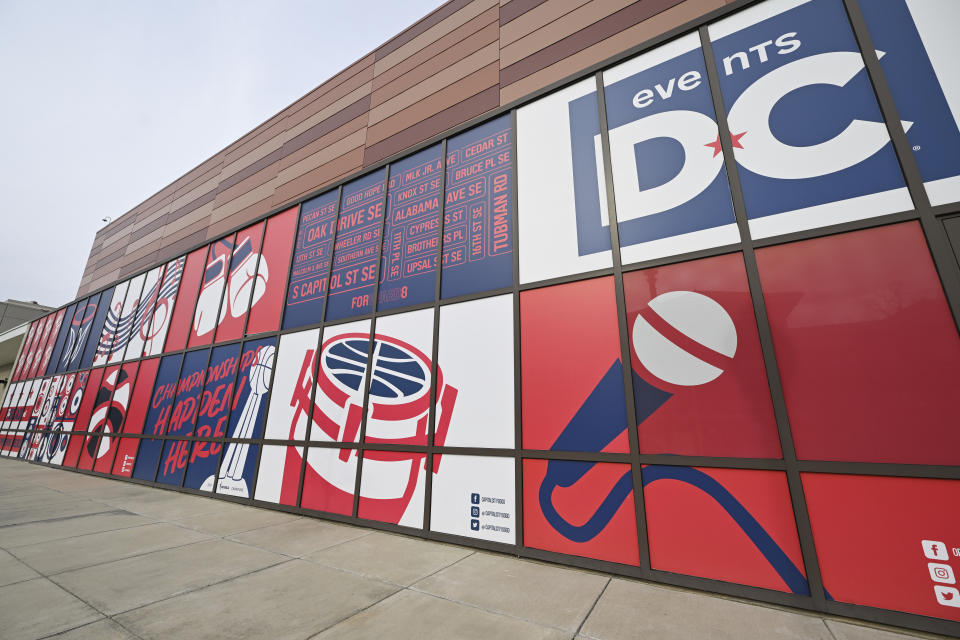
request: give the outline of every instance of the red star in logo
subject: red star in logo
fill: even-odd
[[[722,152],[722,148],[719,133],[717,139],[710,143],[705,144],[704,146],[712,148],[714,150],[713,157],[715,157]],[[742,143],[741,145],[740,140],[747,132],[743,132],[738,134],[731,134],[731,140],[733,148],[743,148]]]

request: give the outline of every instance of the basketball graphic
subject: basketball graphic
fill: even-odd
[[[681,386],[695,386],[707,383],[719,377],[724,371],[719,365],[725,359],[732,359],[737,349],[737,331],[732,319],[722,306],[705,295],[689,291],[673,291],[659,295],[650,301],[648,307],[637,316],[632,329],[633,346],[640,363],[658,380]]]
[[[372,355],[368,360],[370,333],[345,333],[328,339],[321,348],[318,377],[313,412],[302,406],[303,394],[295,391],[293,401],[299,408],[294,417],[294,427],[302,410],[314,419],[311,439],[348,443],[357,442],[360,436],[365,376],[369,370],[370,386],[365,441],[369,446],[422,443],[426,441],[430,403],[430,359],[410,344],[380,333],[374,337]],[[390,522],[400,522],[417,487],[427,456],[420,452],[379,451],[367,449],[364,455],[364,473],[368,479],[361,488],[360,502],[366,516]],[[340,512],[352,505],[357,458],[357,449],[312,449],[308,463],[308,482],[324,493],[333,509]],[[444,443],[457,393],[455,388],[445,383],[439,366],[437,372],[437,410],[435,442],[440,447]],[[297,389],[309,388],[309,366],[304,366]],[[435,454],[432,472],[436,473],[441,456]]]

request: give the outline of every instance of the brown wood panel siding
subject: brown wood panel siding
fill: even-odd
[[[482,14],[479,18],[464,25],[457,30],[470,28],[472,32],[457,40],[442,50],[432,44],[381,75],[394,77],[384,84],[379,76],[375,79],[371,105],[376,107],[400,95],[419,84],[445,71],[474,53],[498,42],[499,32],[495,18],[496,7]],[[398,74],[394,72],[404,69],[412,60],[420,60],[411,68]],[[480,19],[490,20],[485,25],[479,24]],[[496,60],[496,53],[491,59]]]
[[[154,250],[137,259],[125,264],[120,270],[120,277],[122,278],[141,270],[150,267],[159,262],[158,251]]]
[[[176,219],[168,219],[167,224],[165,225],[163,235],[165,239],[170,236],[178,233],[185,228],[196,224],[201,221],[209,221],[209,216],[213,209],[213,201],[212,201],[196,209],[190,211]]]
[[[287,156],[299,150],[331,132],[360,117],[367,115],[370,107],[371,96],[368,94],[359,100],[334,113],[325,119],[312,126],[308,129],[286,141],[281,150],[281,156]]]
[[[163,234],[163,229],[159,228],[147,233],[136,235],[132,234],[125,253],[128,257],[130,253],[156,242],[154,249],[159,248]]]
[[[369,126],[367,130],[367,145],[369,146],[412,126],[423,120],[491,87],[496,86],[498,74],[497,64],[493,63],[479,70],[407,108],[374,125]]]
[[[501,71],[500,85],[507,85],[580,51],[678,4],[682,0],[645,0],[633,4],[612,14],[553,44],[542,49],[520,61],[506,67]]]
[[[207,238],[212,239],[222,235],[232,229],[251,221],[269,211],[273,208],[271,204],[272,200],[272,191],[270,196],[251,205],[229,216],[211,223],[207,230]]]
[[[227,190],[266,168],[280,160],[284,154],[282,148],[278,148],[252,163],[246,167],[227,177],[222,180],[217,187],[216,191],[218,194]]]
[[[505,104],[525,96],[543,87],[565,78],[583,69],[607,59],[635,45],[683,24],[722,5],[724,0],[685,0],[685,1],[655,16],[537,72],[511,85],[501,85],[501,104]]]
[[[548,0],[532,9],[511,23],[502,27],[500,36],[501,44],[505,47],[529,35],[550,25],[562,17],[567,16],[585,4],[602,4],[605,8],[601,7],[599,11],[601,17],[610,14],[624,6],[623,0],[557,0]],[[581,23],[581,27],[586,26],[596,20]],[[627,4],[632,0],[626,0]]]
[[[420,143],[450,128],[479,116],[499,106],[499,90],[497,86],[492,86],[478,94],[436,114],[378,143],[366,147],[364,161],[365,166],[378,162],[409,147]]]
[[[281,112],[246,135],[228,148],[224,158],[224,165],[227,166],[242,158],[257,148],[267,143],[281,133],[286,127],[286,116]]]
[[[96,264],[97,269],[100,270],[111,263],[121,259],[125,252],[126,246],[120,246],[114,251],[99,258]]]
[[[206,239],[205,227],[197,231],[182,237],[177,240],[163,246],[158,252],[156,262],[165,262],[184,253],[188,250],[202,242]]]
[[[134,233],[141,237],[145,236],[156,230],[162,230],[166,223],[166,214],[157,217],[152,221],[136,229]]]
[[[334,159],[284,184],[276,189],[273,200],[273,208],[284,205],[304,195],[317,190],[343,177],[359,170],[363,167],[364,147],[361,146],[341,155]]]
[[[374,52],[376,59],[382,58],[405,44],[469,4],[470,0],[453,0],[438,8],[403,31],[389,40]]]
[[[501,39],[501,65],[507,67],[581,30],[587,26],[593,24],[630,5],[633,0],[591,0],[573,8],[568,12],[530,32],[526,33],[510,42]]]
[[[495,41],[472,53],[398,94],[390,96],[379,105],[370,109],[370,122],[371,126],[409,107],[419,107],[423,100],[460,81],[471,74],[490,65],[497,65],[499,47]]]
[[[367,122],[367,115],[365,111],[363,114],[338,128],[300,148],[284,156],[280,161],[280,168],[281,172],[304,159],[328,148],[336,142],[365,129]]]
[[[374,66],[374,73],[378,74],[401,62],[438,39],[448,32],[453,30],[491,8],[497,6],[496,0],[472,0],[461,9],[407,42],[385,56],[378,56]]]
[[[508,2],[501,2],[499,24],[504,25],[516,19],[541,4],[548,0],[513,0]]]
[[[493,41],[499,38],[499,29],[497,21],[498,13],[498,7],[492,7],[486,11],[445,35],[399,63],[373,77],[373,88],[375,92],[404,75],[412,72],[419,73],[420,66],[445,52],[453,46],[466,41],[471,38],[478,40],[489,38]],[[478,35],[483,31],[485,35]]]
[[[175,256],[196,245],[335,182],[516,99],[521,98],[725,4],[727,0],[451,0],[332,77],[96,232],[80,283],[78,295]]]
[[[349,75],[339,74],[340,79],[335,82],[333,80],[326,82],[303,99],[302,104],[296,103],[287,110],[287,125],[290,129],[312,115],[351,94],[372,81],[374,77],[373,66],[373,55],[364,59],[363,67],[357,62],[357,68]]]
[[[226,203],[236,198],[241,197],[246,193],[263,185],[276,177],[279,170],[279,161],[275,162],[248,176],[239,182],[225,189],[219,189],[214,201],[214,208],[222,206]]]
[[[119,279],[119,269],[105,273],[104,274],[95,276],[87,285],[87,291],[93,291],[102,288],[111,283]]]
[[[179,219],[198,209],[204,205],[213,202],[217,194],[216,188],[215,188],[198,197],[194,200],[184,205],[178,209],[168,214],[167,219],[168,223]]]

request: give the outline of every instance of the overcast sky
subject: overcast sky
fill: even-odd
[[[0,300],[13,298],[57,306],[74,298],[96,231],[104,225],[103,216],[118,217],[441,4],[443,0],[364,0],[352,2],[325,0],[83,0],[0,0]]]

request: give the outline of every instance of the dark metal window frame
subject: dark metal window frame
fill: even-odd
[[[801,473],[848,474],[960,480],[959,466],[798,460],[795,450],[755,256],[758,248],[909,221],[920,223],[956,326],[960,327],[960,267],[944,227],[945,218],[960,211],[960,203],[931,206],[891,93],[877,57],[858,0],[842,0],[859,47],[915,208],[907,211],[756,240],[751,239],[707,24],[760,1],[740,0],[662,34],[525,97],[469,121],[185,251],[183,256],[296,207],[318,196],[338,190],[337,217],[345,183],[382,169],[387,187],[391,163],[439,143],[443,163],[434,302],[377,312],[387,193],[385,187],[381,235],[372,312],[332,322],[321,322],[283,330],[282,313],[277,330],[247,335],[248,311],[242,338],[199,346],[182,348],[154,357],[181,356],[181,369],[187,353],[206,348],[209,362],[214,347],[245,342],[274,337],[279,361],[280,336],[317,329],[316,363],[326,327],[369,319],[371,357],[378,318],[424,309],[433,309],[430,406],[426,446],[370,445],[365,443],[370,377],[365,380],[361,429],[357,443],[311,441],[312,415],[308,415],[304,440],[209,438],[121,433],[114,438],[186,441],[220,443],[217,472],[228,443],[257,444],[257,457],[248,499],[215,492],[184,488],[189,462],[179,486],[156,482],[160,459],[151,481],[124,478],[109,474],[73,467],[73,471],[235,502],[391,531],[658,582],[937,633],[960,635],[960,622],[829,600],[825,596],[800,477]],[[631,361],[622,274],[628,272],[736,252],[743,256],[783,457],[774,459],[639,454],[631,367],[623,366],[630,453],[587,453],[522,449],[522,402],[520,344],[520,292],[528,290],[613,275],[617,307],[621,362]],[[602,70],[695,30],[700,36],[741,243],[625,265],[621,263]],[[786,475],[811,596],[802,596],[722,581],[651,569],[640,467],[647,464],[774,470]],[[516,109],[590,76],[595,77],[613,262],[612,267],[524,284],[519,283],[519,237]],[[511,118],[513,286],[447,299],[440,298],[447,149],[448,138],[507,112]],[[436,376],[441,306],[507,294],[513,297],[514,449],[435,446]],[[526,547],[523,538],[523,460],[548,459],[611,462],[631,465],[635,514],[641,565],[637,567]],[[495,456],[515,459],[515,545],[431,531],[432,457],[439,455]],[[422,453],[427,468],[422,528],[406,527],[356,517],[365,449]],[[317,511],[301,507],[307,456],[312,448],[356,449],[358,457],[352,516]],[[299,447],[302,457],[296,505],[289,506],[254,499],[264,446]],[[119,280],[68,303],[63,308],[107,290]],[[13,434],[29,438],[44,431],[28,428]],[[123,279],[128,281],[158,266],[152,265]],[[329,279],[337,231],[336,224],[327,275]],[[313,370],[312,410],[318,370]],[[288,279],[295,251],[295,236],[287,272]],[[132,358],[106,366],[118,366],[144,358]],[[0,430],[8,438],[12,429],[5,423]],[[86,437],[87,431],[72,431],[71,437]],[[267,403],[262,437],[270,416]],[[327,295],[319,318],[325,318]],[[260,243],[267,241],[265,224]]]

